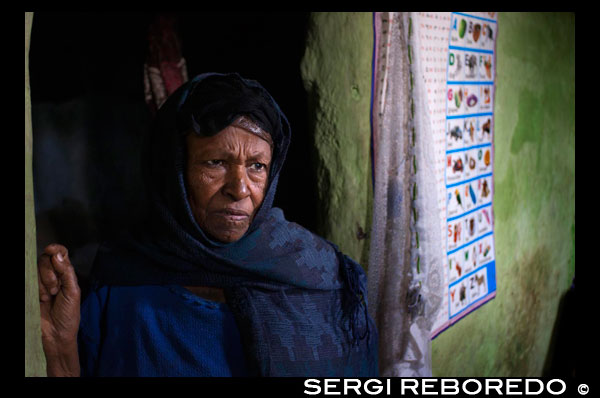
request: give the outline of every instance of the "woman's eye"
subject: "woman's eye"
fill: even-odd
[[[261,163],[254,163],[253,162],[252,167],[255,171],[261,171],[266,169],[266,165]]]

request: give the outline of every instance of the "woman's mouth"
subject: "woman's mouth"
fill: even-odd
[[[229,222],[234,222],[234,223],[246,221],[249,217],[248,213],[244,211],[235,209],[223,209],[216,212],[217,216]]]

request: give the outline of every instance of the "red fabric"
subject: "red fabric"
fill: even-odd
[[[149,29],[148,36],[149,50],[146,62],[144,66],[145,99],[154,113],[162,104],[170,94],[188,80],[188,76],[185,62],[181,52],[181,45],[176,28],[176,17],[169,14],[158,14]]]

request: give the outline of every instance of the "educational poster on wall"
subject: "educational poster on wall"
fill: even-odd
[[[495,49],[497,30],[497,13],[481,13],[451,12],[437,15],[423,32],[430,32],[429,40],[445,39],[444,44],[447,55],[444,59],[445,67],[439,73],[445,73],[443,103],[433,101],[437,107],[439,131],[439,151],[441,156],[440,169],[444,177],[439,190],[441,194],[440,212],[444,220],[445,248],[445,262],[444,267],[446,295],[443,308],[434,324],[431,337],[434,338],[450,326],[494,297],[496,293],[493,204],[493,164]],[[422,13],[420,22],[426,21],[430,13]]]

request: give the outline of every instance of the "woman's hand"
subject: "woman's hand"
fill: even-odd
[[[38,277],[41,319],[42,343],[47,362],[47,370],[48,376],[79,376],[80,371],[77,347],[77,337],[80,319],[80,306],[81,294],[74,268],[70,262],[67,249],[59,244],[51,244],[45,248],[43,253],[38,260]]]

